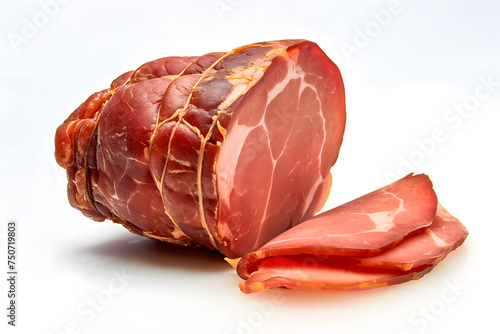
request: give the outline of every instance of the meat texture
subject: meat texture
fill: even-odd
[[[429,178],[424,174],[416,175],[412,174],[389,185],[310,219],[278,236],[259,249],[246,255],[238,262],[237,269],[240,276],[245,280],[240,283],[240,289],[246,293],[258,292],[269,288],[282,287],[297,289],[359,290],[391,285],[422,277],[453,250],[462,244],[468,235],[467,229],[438,203]]]
[[[216,249],[231,258],[237,258],[258,248],[275,236],[309,218],[321,208],[328,194],[331,183],[330,169],[337,159],[345,127],[345,99],[343,82],[338,68],[315,43],[303,40],[285,40],[251,44],[225,52],[214,52],[198,57],[168,57],[149,62],[116,78],[109,88],[92,95],[56,130],[56,161],[67,170],[69,202],[86,216],[99,221],[108,219],[121,224],[134,233],[176,244]]]
[[[326,202],[332,182],[330,171],[338,157],[345,126],[345,99],[343,82],[338,68],[315,43],[304,40],[284,40],[250,44],[225,52],[215,52],[196,57],[168,57],[149,62],[116,78],[107,89],[93,94],[72,113],[56,131],[56,161],[67,170],[69,202],[87,216],[98,221],[108,219],[121,224],[133,233],[179,245],[215,249],[225,254],[243,279],[239,288],[249,294],[271,288],[360,290],[395,284],[422,277],[452,251],[463,243],[468,234],[464,226],[439,204],[430,179],[425,175],[410,175],[350,202],[313,217]]]

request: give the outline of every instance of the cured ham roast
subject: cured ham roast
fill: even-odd
[[[252,44],[226,52],[216,52],[197,57],[167,57],[147,63],[118,77],[109,88],[92,95],[57,129],[55,155],[59,164],[68,170],[68,192],[70,203],[89,217],[98,220],[108,219],[122,224],[132,232],[176,244],[214,248],[229,257],[239,257],[259,247],[276,235],[312,216],[324,204],[331,184],[330,169],[337,159],[345,127],[345,102],[343,82],[338,68],[315,43],[303,40],[287,40]]]
[[[430,181],[425,175],[411,175],[385,188],[314,217],[326,201],[331,187],[330,169],[337,160],[345,128],[345,98],[343,82],[338,68],[315,43],[304,40],[283,40],[250,44],[225,52],[215,52],[196,57],[166,57],[149,62],[116,78],[107,89],[93,94],[58,127],[55,138],[55,156],[58,164],[67,170],[69,203],[87,216],[99,222],[107,219],[121,224],[133,233],[183,246],[202,247],[218,250],[230,259],[241,259],[237,266],[238,273],[247,281],[240,286],[244,292],[254,292],[276,286],[303,288],[357,288],[401,282],[424,274],[453,248],[466,238],[466,229],[450,238],[444,225],[458,223],[439,206]],[[433,255],[424,259],[420,252],[403,251],[409,242],[433,248]],[[304,271],[304,266],[312,257],[317,265],[314,270]],[[415,239],[427,235],[427,242]]]

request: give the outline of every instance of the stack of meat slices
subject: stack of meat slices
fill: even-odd
[[[410,174],[400,180],[312,218],[278,236],[259,249],[244,256],[237,264],[237,272],[245,281],[240,282],[240,289],[247,294],[277,287],[284,287],[293,289],[336,290],[362,290],[396,284],[420,278],[431,270],[453,250],[462,244],[468,235],[468,230],[439,204],[430,179],[424,174],[416,175]]]

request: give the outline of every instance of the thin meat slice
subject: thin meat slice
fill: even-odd
[[[298,256],[280,256],[263,259],[259,263],[257,271],[253,272],[247,280],[240,282],[239,287],[243,293],[253,293],[279,287],[304,290],[364,290],[398,284],[420,278],[432,270],[434,266],[425,266],[409,271],[386,270],[380,271],[369,268],[343,265],[328,261],[322,261],[315,256],[302,255]]]
[[[437,208],[436,216],[431,225],[419,234],[406,239],[396,247],[386,252],[376,256],[354,259],[359,261],[358,265],[363,266],[394,269],[398,269],[406,271],[419,267],[432,265],[436,264],[446,257],[449,253],[458,247],[463,244],[468,235],[468,231],[462,223],[448,212],[447,212],[440,203]]]
[[[259,249],[244,256],[239,262],[237,269],[239,275],[246,279],[259,260],[268,257],[280,255],[289,255],[310,254],[326,256],[372,256],[392,248],[406,237],[419,232],[431,224],[436,214],[437,198],[428,175],[423,174],[415,175],[411,174],[391,184],[314,217],[288,230],[274,238]]]
[[[245,293],[259,292],[270,288],[283,287],[293,289],[324,290],[362,290],[397,284],[420,278],[430,271],[452,251],[462,245],[468,235],[467,229],[454,217],[450,214],[439,204],[437,209],[437,213],[431,225],[420,234],[407,238],[395,247],[381,254],[371,257],[321,256],[305,251],[301,254],[293,255],[278,255],[277,251],[273,256],[261,258],[250,266],[251,270],[247,280],[240,282],[240,289]]]

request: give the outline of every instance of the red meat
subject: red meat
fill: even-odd
[[[413,279],[418,279],[428,272],[447,255],[463,243],[468,234],[467,229],[438,203],[428,176],[422,175],[410,175],[389,185],[308,220],[276,237],[261,248],[244,256],[238,263],[237,270],[240,276],[245,279],[240,285],[241,290],[246,293],[256,292],[275,287],[283,287],[299,289],[331,289],[354,290],[366,289],[400,283]]]
[[[70,203],[89,217],[98,220],[110,219],[141,235],[187,246],[200,246],[217,249],[229,257],[239,257],[257,248],[278,234],[312,216],[324,202],[331,184],[329,172],[338,155],[345,127],[345,107],[344,86],[338,69],[316,44],[302,39],[250,44],[225,53],[217,52],[197,57],[169,57],[150,62],[120,76],[105,90],[90,97],[58,129],[56,135],[56,160],[68,171]]]
[[[304,40],[285,40],[250,44],[225,52],[215,52],[196,57],[168,57],[149,62],[116,78],[107,89],[92,95],[74,111],[55,132],[56,161],[67,170],[69,203],[87,216],[98,221],[108,219],[121,224],[133,233],[179,245],[216,249],[237,263],[238,274],[245,280],[239,285],[242,291],[248,293],[278,287],[301,289],[365,289],[399,283],[422,277],[453,250],[463,243],[468,234],[464,226],[439,205],[430,180],[426,175],[410,175],[389,185],[322,214],[312,217],[326,202],[332,182],[330,171],[338,156],[345,128],[345,99],[343,82],[338,68],[315,43]]]

